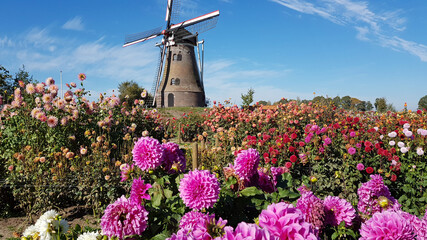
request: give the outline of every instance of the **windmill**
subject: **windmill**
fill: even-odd
[[[160,53],[157,68],[157,73],[151,89],[151,93],[154,97],[152,105],[156,105],[160,107],[187,106],[205,106],[205,95],[203,83],[203,71],[204,41],[198,41],[198,35],[203,32],[215,27],[219,14],[219,10],[188,20],[174,24],[172,23],[178,18],[180,5],[180,0],[168,0],[166,12],[166,27],[163,31],[161,27],[144,32],[126,36],[123,47],[146,41],[157,37],[162,36],[161,42],[156,44],[160,49]],[[194,47],[197,47],[197,53],[200,68],[198,68]],[[200,58],[200,46],[202,54]]]

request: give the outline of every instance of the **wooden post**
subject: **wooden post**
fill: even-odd
[[[178,126],[178,135],[177,133],[178,140],[178,144],[181,144],[181,123],[179,123]]]
[[[218,134],[215,134],[215,147],[218,147],[219,145],[219,143]]]
[[[201,151],[202,153],[205,149],[206,148],[205,144],[205,140],[204,137],[201,141],[201,147],[200,145],[201,149]]]
[[[194,142],[192,148],[192,167],[194,171],[198,166],[198,146],[197,142]]]

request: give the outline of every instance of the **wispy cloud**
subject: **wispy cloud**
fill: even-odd
[[[67,21],[62,27],[63,29],[72,30],[80,31],[84,30],[84,25],[80,16],[77,16]]]
[[[402,17],[403,12],[399,9],[391,11],[376,12],[370,9],[367,1],[335,0],[316,0],[312,1],[302,0],[270,0],[281,5],[302,13],[319,16],[337,24],[353,27],[357,32],[356,36],[359,40],[366,41],[372,41],[384,47],[388,47],[397,51],[407,52],[418,57],[422,61],[427,62],[427,46],[419,43],[409,41],[401,38],[394,34],[406,30],[406,18]]]
[[[13,41],[6,36],[2,37],[0,37],[0,47],[13,47],[15,45]]]

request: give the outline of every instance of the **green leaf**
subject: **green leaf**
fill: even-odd
[[[152,206],[155,207],[159,207],[161,203],[162,197],[162,195],[158,193],[156,193],[153,195],[152,202]]]
[[[158,234],[152,238],[150,239],[153,240],[163,240],[169,237],[169,235],[165,233],[161,233],[159,234]]]
[[[264,193],[263,192],[263,191],[258,189],[255,187],[249,187],[247,188],[246,188],[239,192],[243,196],[249,197],[247,196],[254,196],[260,194]]]
[[[172,191],[168,189],[164,189],[164,193],[166,198],[171,198],[173,194],[173,191]]]
[[[338,232],[334,232],[331,237],[332,239],[336,239],[338,236]]]

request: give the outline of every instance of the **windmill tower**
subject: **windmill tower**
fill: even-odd
[[[198,41],[198,34],[215,27],[219,14],[218,10],[198,17],[175,24],[171,22],[178,18],[180,4],[179,0],[168,0],[166,12],[166,28],[161,31],[161,27],[145,32],[129,35],[125,39],[124,47],[158,37],[162,35],[162,41],[156,44],[160,49],[157,74],[152,87],[151,92],[154,97],[153,106],[162,107],[185,106],[192,106],[205,107],[205,93],[203,83],[203,67],[204,41]],[[200,69],[196,60],[195,47],[197,47],[197,58],[199,62]]]

